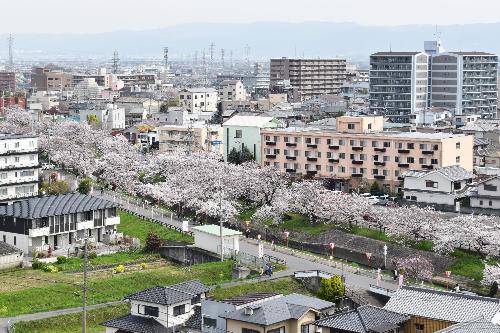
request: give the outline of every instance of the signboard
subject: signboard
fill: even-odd
[[[211,144],[214,145],[218,145],[222,144],[222,141],[220,140],[215,140],[211,141]]]
[[[189,222],[188,220],[184,220],[183,222],[182,220],[182,231],[184,232],[188,232],[189,230]]]

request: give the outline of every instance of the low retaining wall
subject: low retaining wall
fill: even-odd
[[[214,254],[212,254],[194,247],[186,245],[165,245],[160,248],[159,252],[162,258],[164,258],[180,264],[190,266],[190,265],[199,264],[210,262],[220,261],[220,258]]]

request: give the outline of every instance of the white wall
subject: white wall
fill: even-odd
[[[11,245],[16,247],[22,251],[26,254],[28,253],[29,245],[29,239],[28,235],[13,233],[2,231],[0,231],[0,241],[4,241],[4,235],[5,237],[5,242]],[[15,242],[14,240],[15,237]]]
[[[0,270],[5,269],[17,267],[21,265],[23,261],[23,257],[22,253],[16,253],[14,254],[0,256]]]
[[[220,236],[213,235],[193,229],[195,242],[195,246],[201,249],[214,253],[219,254],[220,252]],[[239,236],[224,236],[224,248],[232,250],[239,251]]]

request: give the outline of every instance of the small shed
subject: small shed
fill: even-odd
[[[219,254],[220,252],[220,226],[211,224],[212,225],[205,225],[193,227],[191,229],[194,235],[195,246],[201,249],[214,253]],[[239,250],[239,240],[242,234],[241,232],[227,228],[223,227],[222,234],[223,238],[224,250],[225,253],[238,252]]]
[[[23,259],[23,252],[19,249],[5,242],[0,241],[0,269],[6,269],[21,266]]]

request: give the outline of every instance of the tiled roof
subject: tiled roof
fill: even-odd
[[[116,318],[105,322],[100,325],[113,328],[127,332],[140,333],[167,333],[167,328],[154,319],[146,317],[130,315],[127,315],[122,317]]]
[[[306,313],[311,310],[316,311],[320,311],[334,306],[335,304],[311,297],[297,294],[292,294],[290,295],[267,301],[250,307],[254,313],[250,314],[246,314],[247,309],[243,308],[220,316],[224,318],[266,326],[291,319],[299,319]]]
[[[27,199],[15,202],[10,205],[0,207],[0,215],[12,216],[18,218],[23,218],[32,219],[51,216],[89,211],[93,210],[117,207],[117,204],[107,200],[92,196],[78,193],[68,193],[70,194],[47,196]]]
[[[134,300],[152,303],[154,304],[169,305],[190,300],[198,295],[209,291],[209,288],[198,280],[192,280],[178,284],[165,287],[166,286],[156,286],[124,297],[128,300]]]
[[[274,293],[252,293],[254,294],[249,294],[241,296],[238,296],[222,300],[223,303],[231,304],[236,306],[240,306],[242,305],[251,303],[269,298],[278,296],[280,294]]]
[[[471,321],[476,318],[482,317],[489,321],[500,312],[500,299],[496,299],[478,296],[473,296],[452,292],[444,292],[426,288],[404,286],[396,291],[385,306],[384,309],[404,314],[457,323]]]
[[[365,305],[349,312],[337,314],[327,318],[321,319],[316,322],[317,326],[323,327],[334,328],[334,329],[360,333],[385,331],[391,329],[397,328],[401,324],[410,319],[408,316],[369,305]]]
[[[438,333],[500,333],[500,325],[492,323],[483,319],[481,319],[471,322],[469,322],[456,324],[442,330],[435,332]]]
[[[13,254],[22,252],[21,250],[7,243],[0,241],[0,256]]]
[[[439,173],[451,181],[456,181],[469,179],[474,178],[474,174],[471,172],[465,169],[459,165],[453,165],[451,166],[443,167],[432,171],[412,170],[405,171],[402,175],[402,177],[412,177],[421,178],[435,173]]]

